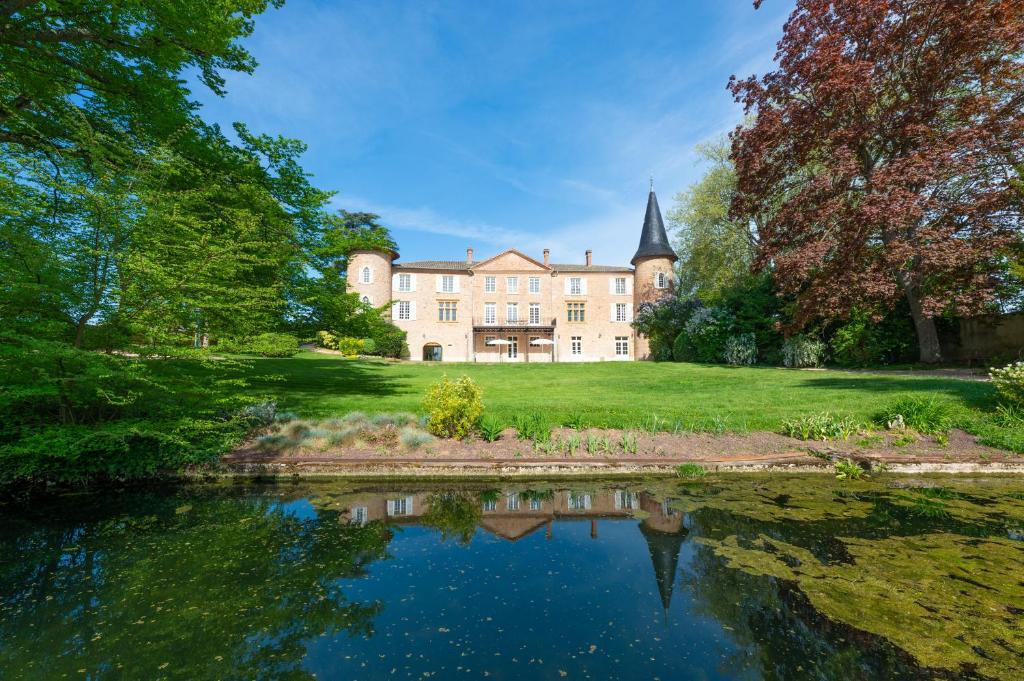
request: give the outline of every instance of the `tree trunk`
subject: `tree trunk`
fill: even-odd
[[[938,363],[942,361],[940,344],[934,318],[926,315],[922,309],[920,291],[916,283],[908,276],[900,276],[899,282],[903,289],[909,305],[918,340],[919,350],[919,360],[923,363]]]

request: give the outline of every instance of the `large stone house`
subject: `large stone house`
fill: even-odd
[[[604,361],[645,359],[649,354],[647,340],[632,329],[633,312],[642,303],[660,298],[673,287],[673,265],[677,258],[668,240],[656,195],[650,191],[638,248],[629,265],[593,265],[591,250],[586,250],[584,264],[551,264],[547,248],[539,261],[513,248],[477,262],[470,247],[464,260],[434,260],[399,263],[398,254],[379,251],[357,251],[349,258],[348,284],[367,302],[378,307],[390,303],[393,322],[405,331],[413,361],[537,362]]]

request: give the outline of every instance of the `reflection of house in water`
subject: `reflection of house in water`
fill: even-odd
[[[547,539],[552,539],[554,521],[591,520],[591,538],[598,539],[597,521],[602,518],[629,518],[640,512],[643,517],[638,526],[647,544],[663,606],[667,611],[672,595],[680,551],[687,533],[681,511],[670,508],[668,501],[659,501],[649,494],[620,490],[586,491],[560,491],[551,493],[512,492],[480,499],[481,511],[480,527],[494,535],[510,541],[516,541],[544,527]],[[342,517],[355,525],[381,520],[393,523],[413,523],[429,511],[430,493],[361,496],[353,500]]]

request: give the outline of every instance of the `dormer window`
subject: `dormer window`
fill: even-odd
[[[368,267],[363,267],[361,271],[360,279],[361,283],[367,284],[371,283],[371,269]]]

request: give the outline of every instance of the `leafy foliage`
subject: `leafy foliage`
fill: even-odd
[[[488,442],[493,442],[500,439],[505,427],[503,422],[491,415],[487,415],[480,420],[479,427],[479,431],[482,438]]]
[[[1010,404],[1016,407],[1024,407],[1024,361],[1018,361],[1001,368],[990,368],[990,377],[1000,396]]]
[[[747,366],[755,364],[757,360],[757,347],[755,337],[753,333],[745,333],[728,337],[724,345],[723,352],[723,358],[726,363],[735,366]]]
[[[725,344],[732,330],[733,318],[731,311],[721,307],[704,307],[695,311],[686,322],[682,333],[677,338],[673,346],[674,357],[676,361],[685,361],[718,362],[722,361]]]
[[[683,330],[684,325],[694,312],[704,306],[698,299],[683,299],[673,293],[653,302],[644,302],[638,306],[632,325],[635,330],[648,338],[652,357],[659,361],[668,361],[673,359],[674,341]]]
[[[897,306],[895,311],[880,318],[873,316],[858,308],[853,311],[849,320],[837,329],[831,338],[832,356],[835,362],[842,366],[869,366],[909,359],[908,354],[913,345],[914,333],[909,314],[902,309],[906,306]]]
[[[299,342],[294,336],[284,333],[263,333],[247,339],[223,339],[217,344],[217,349],[223,352],[245,354],[253,354],[265,357],[291,357],[299,352]]]
[[[760,247],[754,266],[772,271],[781,290],[796,299],[794,326],[840,317],[855,307],[890,307],[903,298],[915,322],[921,361],[934,362],[942,359],[934,318],[947,311],[974,312],[986,308],[1000,289],[999,273],[1005,269],[1005,250],[1018,242],[1021,209],[1013,183],[1024,156],[1024,102],[1019,95],[1024,87],[1024,7],[1015,2],[890,2],[886,0],[798,0],[778,45],[778,69],[760,78],[732,79],[729,88],[754,121],[731,135],[737,183],[732,215],[739,217],[760,216]]]
[[[423,403],[428,415],[427,429],[433,434],[441,437],[462,439],[475,427],[483,411],[481,392],[473,380],[464,375],[453,381],[445,376],[431,387]]]
[[[921,433],[939,436],[945,435],[954,425],[956,421],[957,413],[955,406],[948,401],[933,397],[907,396],[898,399],[887,405],[876,415],[876,421],[884,425],[895,423],[900,423]]]
[[[786,340],[782,346],[783,365],[790,368],[807,368],[818,367],[824,364],[827,350],[825,343],[813,337],[802,335],[796,335]]]
[[[811,441],[845,440],[859,431],[860,425],[850,416],[837,416],[829,412],[824,413],[804,416],[796,419],[784,421],[782,429],[783,434],[797,439]]]

